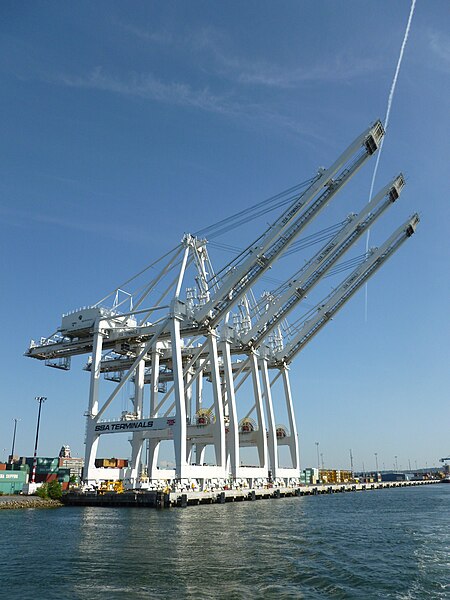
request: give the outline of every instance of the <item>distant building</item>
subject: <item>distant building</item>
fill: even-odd
[[[71,458],[71,453],[70,446],[66,445],[65,445],[61,447],[61,449],[59,455],[60,458]]]
[[[70,447],[67,445],[63,445],[61,449],[59,455],[59,466],[70,470],[70,477],[76,477],[77,479],[81,479],[83,466],[84,466],[84,458],[72,457]]]

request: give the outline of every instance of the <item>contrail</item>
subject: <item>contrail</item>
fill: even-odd
[[[396,68],[390,90],[384,123],[384,127],[386,132],[389,124],[390,113],[398,77],[401,66],[406,45],[409,35],[412,20],[415,8],[416,0],[412,0],[410,11],[398,59]],[[384,136],[381,141],[372,177],[369,194],[369,202],[372,197],[374,186],[384,142],[385,136]],[[366,282],[365,287],[365,322],[367,322],[368,298],[368,285]],[[369,250],[370,228],[367,233],[366,242],[366,254]]]

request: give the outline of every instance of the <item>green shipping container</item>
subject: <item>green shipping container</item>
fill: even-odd
[[[22,487],[27,481],[27,475],[26,471],[20,470],[13,471],[10,470],[6,471],[0,471],[0,492],[5,495],[18,494],[22,491]]]

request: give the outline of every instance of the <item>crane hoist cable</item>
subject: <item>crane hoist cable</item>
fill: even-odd
[[[342,221],[323,229],[315,233],[305,237],[298,241],[293,243],[291,247],[282,257],[285,257],[298,251],[312,246],[323,241],[327,240],[331,237],[345,224],[346,220]],[[242,253],[242,249],[234,246],[214,241],[208,241],[209,246],[215,249],[237,253],[236,252]]]
[[[282,256],[284,257],[312,246],[318,243],[331,239],[346,221],[345,220],[305,237],[292,245],[292,247]],[[211,278],[208,283],[215,282],[219,282],[223,279],[230,268],[232,268],[233,264],[241,255],[247,251],[247,249],[243,250],[239,250],[239,255],[237,256]],[[226,249],[221,247],[222,245],[216,242],[209,242],[210,246],[219,250]]]
[[[269,225],[269,227],[259,235],[257,239],[252,242],[243,250],[212,276],[208,282],[209,286],[215,285],[222,280],[225,275],[242,260],[246,257],[249,251],[257,244],[264,239],[268,232],[272,231],[273,225]],[[320,175],[306,181],[303,185],[307,186],[301,194],[296,194],[289,200],[300,200],[307,192],[315,182],[319,179]],[[269,200],[263,201],[265,202],[271,201]]]
[[[364,263],[370,254],[370,252],[367,252],[342,262],[343,263],[337,265],[329,271],[329,273],[324,276],[324,279],[342,272],[348,271]],[[307,319],[311,317],[311,316],[324,301],[320,301],[309,310],[290,323],[287,331],[289,335],[294,335],[301,327]],[[330,294],[334,292],[334,287],[330,293]]]
[[[353,267],[357,266],[366,260],[370,253],[369,252],[365,252],[351,259],[346,260],[332,268],[330,270],[324,277],[324,279],[335,275],[339,273],[347,270]]]
[[[122,289],[131,282],[136,279],[150,269],[155,268],[155,265],[164,259],[182,248],[181,244],[179,244],[161,256],[134,275],[114,288],[114,289],[101,299],[95,304],[92,306],[98,306],[102,304],[106,300],[114,294],[120,289]]]
[[[319,231],[314,234],[305,237],[293,243],[291,247],[284,253],[283,257],[289,256],[294,253],[310,247],[314,245],[323,241],[326,241],[334,236],[337,232],[337,231],[348,221],[344,220],[342,221],[322,230]]]
[[[293,192],[298,192],[303,188],[314,182],[318,176],[309,179],[264,200],[259,202],[220,221],[214,223],[194,233],[198,237],[207,237],[211,239],[223,233],[221,229],[225,227],[229,227],[226,231],[237,226],[234,222],[238,220],[243,223],[268,213],[292,201],[298,195]],[[278,200],[281,202],[274,204]],[[290,197],[286,198],[287,194]]]
[[[369,253],[364,253],[362,254],[342,262],[329,270],[327,274],[322,277],[324,279],[355,267],[360,265],[368,257]],[[283,282],[279,287],[274,289],[269,292],[269,296],[273,298],[279,297],[285,290],[289,286],[289,282]],[[261,307],[271,301],[266,297],[262,297],[256,304],[254,308],[254,314],[259,313],[263,314]],[[307,306],[306,303],[302,302],[302,306]],[[301,320],[304,317],[300,317]],[[292,322],[290,326],[293,326]]]

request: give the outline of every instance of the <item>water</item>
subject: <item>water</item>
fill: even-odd
[[[450,485],[429,486],[329,495],[161,510],[129,508],[118,509],[70,507],[50,510],[33,509],[0,511],[0,597],[10,600],[136,598],[210,599],[273,598],[405,599],[450,598],[449,527],[448,508]]]

